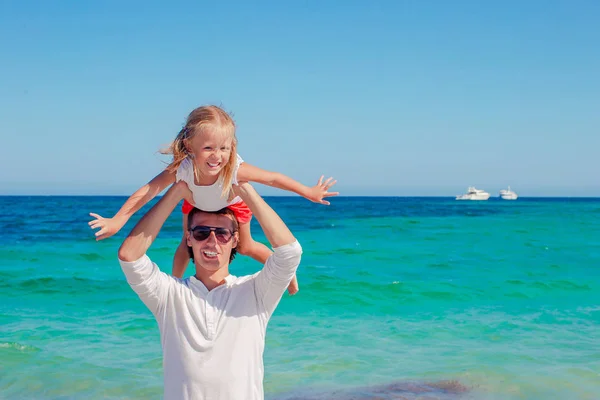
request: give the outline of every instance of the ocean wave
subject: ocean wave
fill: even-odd
[[[34,346],[26,345],[15,342],[0,342],[0,351],[2,351],[2,349],[7,349],[16,350],[20,352],[36,352],[40,351],[40,349]]]
[[[309,393],[303,393],[299,391],[292,394],[284,395],[273,398],[273,400],[320,400],[324,399],[335,400],[381,400],[402,399],[406,400],[421,399],[436,399],[441,400],[462,399],[471,389],[457,380],[448,380],[450,381],[426,382],[397,382],[390,384],[339,390],[327,393]]]
[[[545,292],[565,291],[589,291],[593,289],[587,284],[574,282],[569,280],[540,281],[538,280],[529,282],[517,279],[511,279],[504,282],[511,286],[518,286],[524,288],[531,288],[541,290]]]
[[[40,278],[34,278],[18,281],[13,280],[0,283],[0,289],[9,289],[26,290],[30,293],[41,293],[45,294],[60,293],[68,295],[83,294],[89,294],[98,290],[103,292],[120,291],[123,289],[123,281],[117,280],[96,280],[85,278],[74,277],[64,278],[42,277]]]

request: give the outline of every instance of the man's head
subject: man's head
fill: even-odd
[[[226,208],[213,212],[207,212],[193,208],[188,215],[188,230],[186,233],[186,237],[190,258],[195,262],[196,266],[212,272],[227,266],[234,259],[236,252],[236,247],[239,240],[238,223],[234,214],[230,209]]]

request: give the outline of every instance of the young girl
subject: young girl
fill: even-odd
[[[237,152],[237,140],[235,134],[235,124],[229,115],[218,106],[203,106],[192,111],[189,115],[186,123],[165,153],[173,155],[173,160],[167,168],[148,183],[135,192],[112,218],[104,218],[97,214],[89,213],[94,219],[88,223],[92,229],[101,228],[95,234],[97,241],[107,238],[118,232],[132,215],[168,186],[179,180],[185,181],[193,194],[194,205],[184,201],[182,209],[183,213],[183,237],[176,251],[173,262],[173,275],[181,278],[190,260],[185,235],[187,228],[187,215],[194,206],[206,211],[215,211],[228,206],[233,210],[239,223],[239,243],[237,247],[238,253],[250,256],[264,265],[271,252],[266,246],[253,240],[250,229],[252,213],[241,199],[232,195],[231,186],[240,182],[255,182],[294,192],[314,202],[329,205],[325,198],[339,194],[327,191],[337,182],[330,178],[323,182],[323,175],[315,186],[307,187],[282,174],[263,170],[244,162]],[[289,294],[295,294],[298,290],[297,280],[295,276],[288,288]]]

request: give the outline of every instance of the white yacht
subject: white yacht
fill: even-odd
[[[491,195],[487,192],[483,190],[477,189],[474,187],[469,187],[467,193],[456,197],[456,200],[488,200],[490,196]]]
[[[510,189],[510,185],[507,190],[500,190],[500,197],[505,200],[515,200],[519,197],[518,196],[515,192]]]

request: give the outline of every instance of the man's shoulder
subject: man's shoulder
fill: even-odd
[[[164,273],[164,278],[162,284],[166,291],[165,294],[168,298],[177,299],[188,296],[191,294],[195,293],[194,286],[191,282],[190,277],[184,279],[173,276],[169,274]]]
[[[230,291],[237,292],[236,297],[241,296],[255,296],[255,286],[258,277],[262,271],[258,271],[255,273],[250,275],[246,275],[237,277],[237,276],[230,279],[227,285]]]
[[[230,281],[228,285],[232,287],[241,285],[246,284],[253,281],[259,273],[260,271],[250,275],[239,276],[230,276]]]

